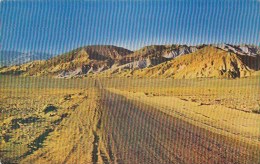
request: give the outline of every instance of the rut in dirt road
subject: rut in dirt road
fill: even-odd
[[[99,156],[98,154],[99,152],[99,147],[100,137],[97,132],[98,131],[99,131],[101,127],[100,128],[101,124],[101,118],[99,118],[99,119],[96,126],[95,130],[93,130],[94,139],[93,144],[92,158],[92,162],[95,164],[98,163],[99,159],[98,160]]]

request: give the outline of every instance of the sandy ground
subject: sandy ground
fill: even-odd
[[[153,164],[162,163],[190,163],[194,164],[209,163],[259,163],[260,159],[260,145],[252,141],[246,141],[233,136],[227,135],[222,131],[219,133],[214,132],[210,129],[203,127],[200,122],[193,122],[187,121],[187,119],[166,113],[152,103],[143,103],[140,99],[136,100],[130,99],[129,96],[123,96],[120,94],[105,89],[101,91],[102,109],[102,121],[101,123],[103,131],[102,136],[107,151],[109,152],[110,162],[121,163],[155,163]]]
[[[161,124],[166,116],[169,121],[165,126],[170,127],[177,122],[173,120],[178,118],[177,124],[180,128],[185,125],[186,131],[180,130],[183,137],[180,141],[171,140],[172,136],[167,133],[161,143],[176,143],[180,149],[183,144],[193,144],[191,134],[202,137],[206,131],[219,139],[220,145],[215,145],[221,148],[222,137],[227,137],[224,142],[231,147],[223,147],[226,151],[233,150],[234,143],[241,145],[241,149],[234,151],[232,156],[228,156],[227,160],[240,163],[249,163],[245,160],[253,159],[257,160],[258,152],[253,150],[260,150],[260,125],[259,104],[260,100],[259,77],[255,77],[244,79],[227,80],[213,79],[182,80],[160,79],[136,79],[118,78],[110,79],[104,78],[99,80],[91,79],[56,79],[11,77],[7,76],[0,78],[0,155],[1,162],[38,163],[98,163],[121,162],[135,158],[135,154],[142,150],[142,147],[131,149],[131,144],[138,145],[142,141],[148,146],[146,152],[161,148],[149,143],[154,136],[145,134],[150,133],[156,135],[156,131],[149,128],[157,124],[157,131],[161,129]],[[224,162],[225,158],[219,154],[213,158],[209,149],[200,148],[199,143],[194,143],[194,153],[203,150],[208,156],[200,160],[215,162],[211,159]],[[125,135],[138,127],[141,131],[134,136],[141,136],[140,140],[126,140]],[[124,113],[124,103],[137,104],[133,106],[134,111],[127,116],[120,116]],[[176,151],[182,156],[180,160],[175,156],[173,160],[191,162],[188,157],[190,156],[177,147]],[[141,116],[149,116],[149,106],[153,106],[153,113],[160,113],[167,114],[145,120]],[[119,154],[122,145],[127,146],[126,150],[127,154]],[[138,126],[131,121],[135,119],[141,121],[142,127]],[[205,139],[198,138],[203,142],[212,143],[210,137]],[[166,157],[171,161],[171,150]],[[155,158],[147,156],[149,160],[156,162]],[[176,129],[171,129],[175,132],[169,133],[177,136]],[[115,94],[114,98],[109,97],[108,93]],[[233,155],[241,156],[242,161],[238,158],[233,157]],[[194,133],[193,128],[200,129]],[[216,147],[216,152],[222,151]],[[138,106],[139,102],[145,106]],[[254,149],[247,150],[250,146]],[[158,157],[162,162],[164,160]]]
[[[87,86],[84,80],[80,84],[78,80],[72,81],[63,81],[52,79],[44,79],[12,78],[10,79],[1,79],[0,106],[1,111],[0,124],[1,129],[0,137],[1,141],[0,146],[0,154],[2,162],[37,163],[66,163],[71,161],[77,161],[80,163],[92,162],[92,157],[93,145],[94,139],[93,132],[98,119],[97,94],[94,88],[91,87],[93,83],[89,79]]]
[[[187,101],[173,96],[159,96],[147,95],[142,92],[136,92],[122,91],[114,88],[110,88],[109,91],[122,95],[130,99],[142,102],[146,104],[154,106],[158,109],[167,114],[187,121],[196,125],[210,130],[217,133],[240,138],[246,141],[253,142],[260,145],[259,138],[260,140],[260,115],[253,113],[247,113],[242,111],[231,109],[221,105],[216,105],[204,104],[196,102]]]
[[[135,79],[131,80],[115,79],[111,79],[110,83],[106,83],[105,85],[108,90],[118,94],[123,95],[129,99],[136,100],[149,105],[155,106],[163,112],[182,119],[220,134],[223,134],[258,144],[260,140],[260,116],[257,111],[260,111],[260,79],[258,75],[257,77],[245,78],[232,80],[218,79],[177,80],[163,79]]]
[[[192,79],[188,80],[182,79],[183,80],[174,79],[176,80],[168,79],[160,79],[142,78],[138,79],[124,78],[113,78],[104,82],[104,87],[109,88],[114,88],[119,89],[124,91],[137,92],[142,92],[147,95],[154,96],[171,96],[180,98],[188,101],[212,105],[221,105],[235,110],[239,110],[247,112],[257,111],[260,110],[260,75],[255,77],[245,78],[231,80],[225,79]]]
[[[48,144],[41,149],[23,159],[21,163],[92,163],[92,152],[94,148],[93,141],[94,143],[94,134],[93,134],[96,130],[96,126],[98,122],[99,115],[99,110],[97,104],[97,94],[94,89],[90,89],[80,93],[80,97],[75,97],[75,101],[80,101],[79,103],[73,104],[69,110],[68,114],[69,114],[68,118],[61,122],[58,126],[54,128],[52,134],[51,132],[45,142]]]

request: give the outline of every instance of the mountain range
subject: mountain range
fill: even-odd
[[[7,51],[3,50],[1,51],[0,52],[0,67],[6,66],[19,65],[30,62],[30,61],[39,60],[46,60],[54,56],[52,55],[47,53],[31,52],[24,53],[15,51]]]
[[[7,74],[27,76],[49,76],[61,78],[84,77],[88,76],[109,77],[160,77],[173,78],[177,79],[182,78],[186,79],[193,78],[238,78],[251,76],[259,72],[260,68],[260,47],[252,45],[211,44],[205,44],[194,46],[184,45],[157,45],[147,46],[135,51],[128,50],[120,47],[109,45],[98,45],[81,47],[64,54],[62,54],[46,60],[38,60],[30,61],[24,64],[2,67],[0,70],[0,74]]]

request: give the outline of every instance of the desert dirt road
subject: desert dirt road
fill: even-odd
[[[21,152],[16,149],[10,149],[9,147],[17,146],[18,141],[21,143],[27,139],[19,140],[20,136],[26,134],[22,129],[13,130],[11,141],[0,145],[0,160],[4,163],[49,163],[53,164],[66,163],[134,163],[183,163],[187,164],[206,163],[213,163],[260,164],[260,144],[253,144],[236,139],[201,128],[198,124],[187,122],[180,118],[166,114],[156,106],[145,104],[138,100],[131,99],[125,95],[109,90],[106,81],[96,80],[88,84],[88,87],[83,86],[76,90],[69,89],[65,92],[64,88],[44,91],[39,91],[40,95],[50,96],[58,109],[54,116],[40,112],[35,112],[34,116],[38,118],[42,121],[39,131],[39,135],[28,144],[21,145],[19,150],[27,149],[17,155],[12,152]],[[31,125],[24,124],[24,128],[29,127],[29,132],[33,132],[41,122],[37,122]],[[52,102],[49,99],[45,102]]]
[[[101,118],[101,128],[103,129],[100,137],[108,155],[103,161],[122,163],[206,163],[260,163],[260,153],[259,146],[252,146],[221,135],[206,130],[186,122],[163,113],[151,106],[127,99],[126,97],[110,92],[102,87],[101,81],[96,85],[100,88],[100,97],[102,113]]]

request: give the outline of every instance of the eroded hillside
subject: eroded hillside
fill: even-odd
[[[211,46],[206,47],[193,53],[176,58],[168,62],[165,62],[157,66],[141,70],[135,70],[131,72],[125,73],[126,77],[130,75],[140,77],[144,76],[153,77],[161,77],[184,78],[200,78],[205,77],[228,78],[235,78],[251,76],[255,70],[258,70],[257,66],[259,61],[259,57],[246,56],[242,56],[231,52],[227,52]]]
[[[145,47],[133,52],[123,48],[112,46],[86,46],[55,57],[45,61],[35,61],[21,65],[0,68],[0,74],[7,74],[27,76],[50,76],[62,78],[67,78],[87,76],[110,77],[156,77],[179,78],[235,78],[246,77],[254,75],[260,70],[259,62],[260,63],[259,47],[246,45],[241,46],[225,45],[201,45],[197,46],[177,45],[156,45]]]

